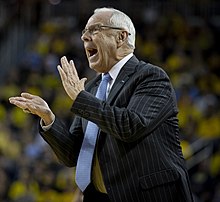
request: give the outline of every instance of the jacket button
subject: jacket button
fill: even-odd
[[[83,115],[84,118],[88,118],[90,115],[90,113],[86,112],[84,112]]]
[[[84,113],[84,111],[80,109],[77,110],[79,114],[83,115]]]

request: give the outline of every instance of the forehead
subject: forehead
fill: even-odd
[[[111,16],[111,12],[99,12],[101,13],[96,13],[91,16],[87,22],[86,27],[90,26],[91,25],[99,23],[104,24],[108,24],[109,22],[109,20]]]

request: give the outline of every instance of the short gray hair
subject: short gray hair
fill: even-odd
[[[132,21],[131,21],[130,17],[129,17],[124,13],[116,9],[112,8],[102,7],[104,8],[98,8],[94,10],[94,13],[105,12],[112,12],[112,15],[110,19],[109,18],[110,25],[123,28],[131,34],[129,35],[128,36],[128,44],[131,48],[135,49],[135,32],[136,34],[135,28]]]

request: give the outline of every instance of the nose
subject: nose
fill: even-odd
[[[85,42],[86,41],[91,41],[91,37],[89,33],[88,35],[88,32],[86,32],[82,34],[81,39],[81,40]]]

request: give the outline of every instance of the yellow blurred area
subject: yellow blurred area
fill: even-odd
[[[183,155],[186,160],[190,158],[193,154],[191,147],[188,141],[183,140],[182,139],[181,144]]]
[[[7,111],[3,105],[1,103],[0,105],[0,121],[3,121],[5,118],[6,117]]]
[[[209,138],[207,139],[219,138],[220,136],[220,114],[215,114],[217,115],[214,115],[205,119],[202,119],[199,124],[197,134],[198,134],[200,138]]]
[[[11,119],[12,123],[18,127],[19,128],[23,128],[29,124],[29,120],[30,114],[24,113],[23,110],[22,110],[19,108],[13,108],[11,112]]]
[[[11,138],[9,134],[5,131],[0,131],[0,153],[1,153],[9,158],[16,159],[16,157],[18,157],[21,153],[21,146],[18,142]]]

